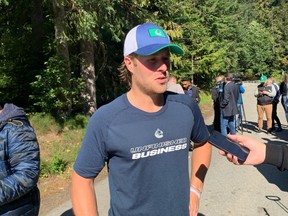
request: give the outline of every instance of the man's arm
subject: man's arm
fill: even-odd
[[[190,189],[191,187],[190,194],[190,216],[194,215],[196,216],[198,211],[199,205],[199,198],[201,198],[197,196],[197,190],[201,193],[203,189],[204,180],[210,164],[211,159],[212,149],[211,145],[207,142],[202,145],[198,143],[199,144],[195,143],[195,146],[192,153],[191,164],[191,172]],[[196,194],[195,192],[196,189]]]
[[[86,216],[98,216],[98,214],[96,198],[94,186],[94,179],[92,178],[85,178],[79,175],[74,171],[72,175],[71,193],[72,203],[74,214],[74,215],[79,216],[77,215]]]
[[[269,97],[273,97],[276,96],[276,92],[275,87],[271,84],[269,85],[268,86],[264,88],[263,94],[265,94],[269,96]]]
[[[244,146],[250,150],[249,154],[245,162],[239,161],[238,158],[230,154],[228,154],[221,150],[219,150],[219,153],[224,156],[231,162],[237,165],[256,165],[264,163],[276,166],[277,167],[282,171],[288,169],[288,148],[286,144],[279,145],[273,144],[265,144],[253,138],[239,135],[234,135],[228,134],[227,137],[233,141],[238,143],[243,146]]]

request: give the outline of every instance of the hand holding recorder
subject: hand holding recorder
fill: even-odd
[[[235,157],[241,161],[244,162],[248,156],[249,152],[249,149],[243,146],[238,144],[238,142],[234,142],[227,137],[216,131],[213,131],[210,136],[208,142],[210,143],[227,154],[229,154],[233,155],[233,159]]]
[[[227,137],[228,138],[232,141],[239,144],[241,146],[243,146],[250,150],[250,151],[245,161],[239,161],[237,157],[233,156],[233,155],[222,150],[219,150],[219,153],[224,156],[231,162],[237,165],[243,164],[248,165],[257,165],[263,163],[265,159],[266,155],[266,145],[263,143],[257,140],[252,138],[239,135],[232,135],[228,134]]]

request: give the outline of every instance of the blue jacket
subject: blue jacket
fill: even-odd
[[[38,142],[34,131],[25,115],[24,110],[12,104],[6,104],[0,114],[0,215],[7,215],[11,216],[22,215],[38,215],[40,202],[39,191],[37,187],[37,184],[40,172],[40,159]]]

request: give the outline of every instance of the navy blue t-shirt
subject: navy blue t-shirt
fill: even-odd
[[[74,166],[74,168],[78,175],[87,178],[93,178],[97,176],[107,161],[110,193],[110,205],[109,216],[145,216],[162,216],[189,215],[189,187],[188,156],[190,139],[195,143],[203,143],[208,140],[209,134],[200,110],[196,102],[190,97],[184,94],[166,95],[165,100],[165,104],[162,109],[157,112],[152,113],[148,113],[136,108],[130,104],[125,93],[108,104],[99,108],[90,119],[82,145]]]

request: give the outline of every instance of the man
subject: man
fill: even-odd
[[[279,132],[283,131],[282,130],[282,127],[281,122],[277,114],[277,107],[279,102],[280,94],[279,86],[274,82],[272,77],[269,77],[267,80],[268,84],[272,84],[275,89],[276,93],[275,97],[273,98],[272,105],[272,131]],[[275,121],[276,121],[278,128],[277,126],[277,130],[275,126]]]
[[[235,121],[235,115],[239,113],[238,112],[237,101],[240,93],[239,92],[239,86],[233,82],[232,81],[233,77],[233,73],[227,73],[225,76],[225,82],[223,94],[223,99],[220,104],[221,110],[221,133],[225,136],[227,136],[227,129],[229,129],[229,133],[232,134],[236,134]]]
[[[283,144],[279,145],[271,144],[269,143],[265,144],[253,138],[239,135],[228,135],[228,138],[233,141],[249,149],[250,151],[247,158],[244,162],[238,160],[238,158],[232,155],[221,150],[219,150],[219,153],[224,156],[226,156],[228,160],[236,165],[249,165],[268,164],[276,166],[280,171],[288,170],[288,148],[287,144]]]
[[[200,101],[199,88],[193,85],[192,80],[190,78],[186,77],[184,77],[181,82],[182,84],[182,86],[184,90],[185,94],[190,95],[188,96],[192,97],[199,105]]]
[[[167,91],[169,91],[179,94],[184,94],[184,91],[181,85],[177,83],[177,78],[175,76],[171,75],[170,75],[168,80],[167,87]]]
[[[147,215],[151,216],[162,215],[184,215],[196,216],[198,211],[200,194],[203,189],[203,182],[211,160],[211,147],[207,142],[209,135],[198,105],[189,97],[184,94],[173,94],[166,91],[170,65],[170,53],[183,54],[182,48],[170,42],[169,38],[162,28],[152,23],[145,23],[135,27],[127,34],[124,44],[124,59],[120,71],[122,79],[129,83],[130,90],[110,103],[99,108],[90,119],[81,148],[74,165],[74,172],[72,176],[72,202],[75,215],[97,215],[97,208],[94,187],[94,180],[107,162],[110,193],[110,203],[109,216],[119,215],[124,216]],[[191,161],[191,180],[189,184],[188,159],[189,146],[190,138],[195,144]]]
[[[0,183],[0,216],[15,216],[22,215],[37,216],[39,211],[40,203],[40,195],[37,184],[40,173],[40,162],[39,147],[37,139],[33,129],[25,115],[25,113],[23,109],[12,104],[6,103],[4,106],[0,105]]]
[[[220,101],[222,101],[222,98],[224,83],[222,76],[217,76],[215,79],[215,83],[211,90],[211,95],[213,102],[214,115],[213,126],[215,131],[221,132],[220,114],[221,113],[220,108]]]
[[[272,111],[273,105],[272,107],[273,99],[276,95],[276,91],[272,84],[267,81],[267,76],[263,75],[260,78],[260,83],[257,87],[256,92],[255,90],[254,96],[257,97],[257,103],[258,123],[258,131],[256,132],[262,132],[263,130],[263,119],[264,113],[265,113],[267,121],[267,133],[271,133],[272,131]]]

